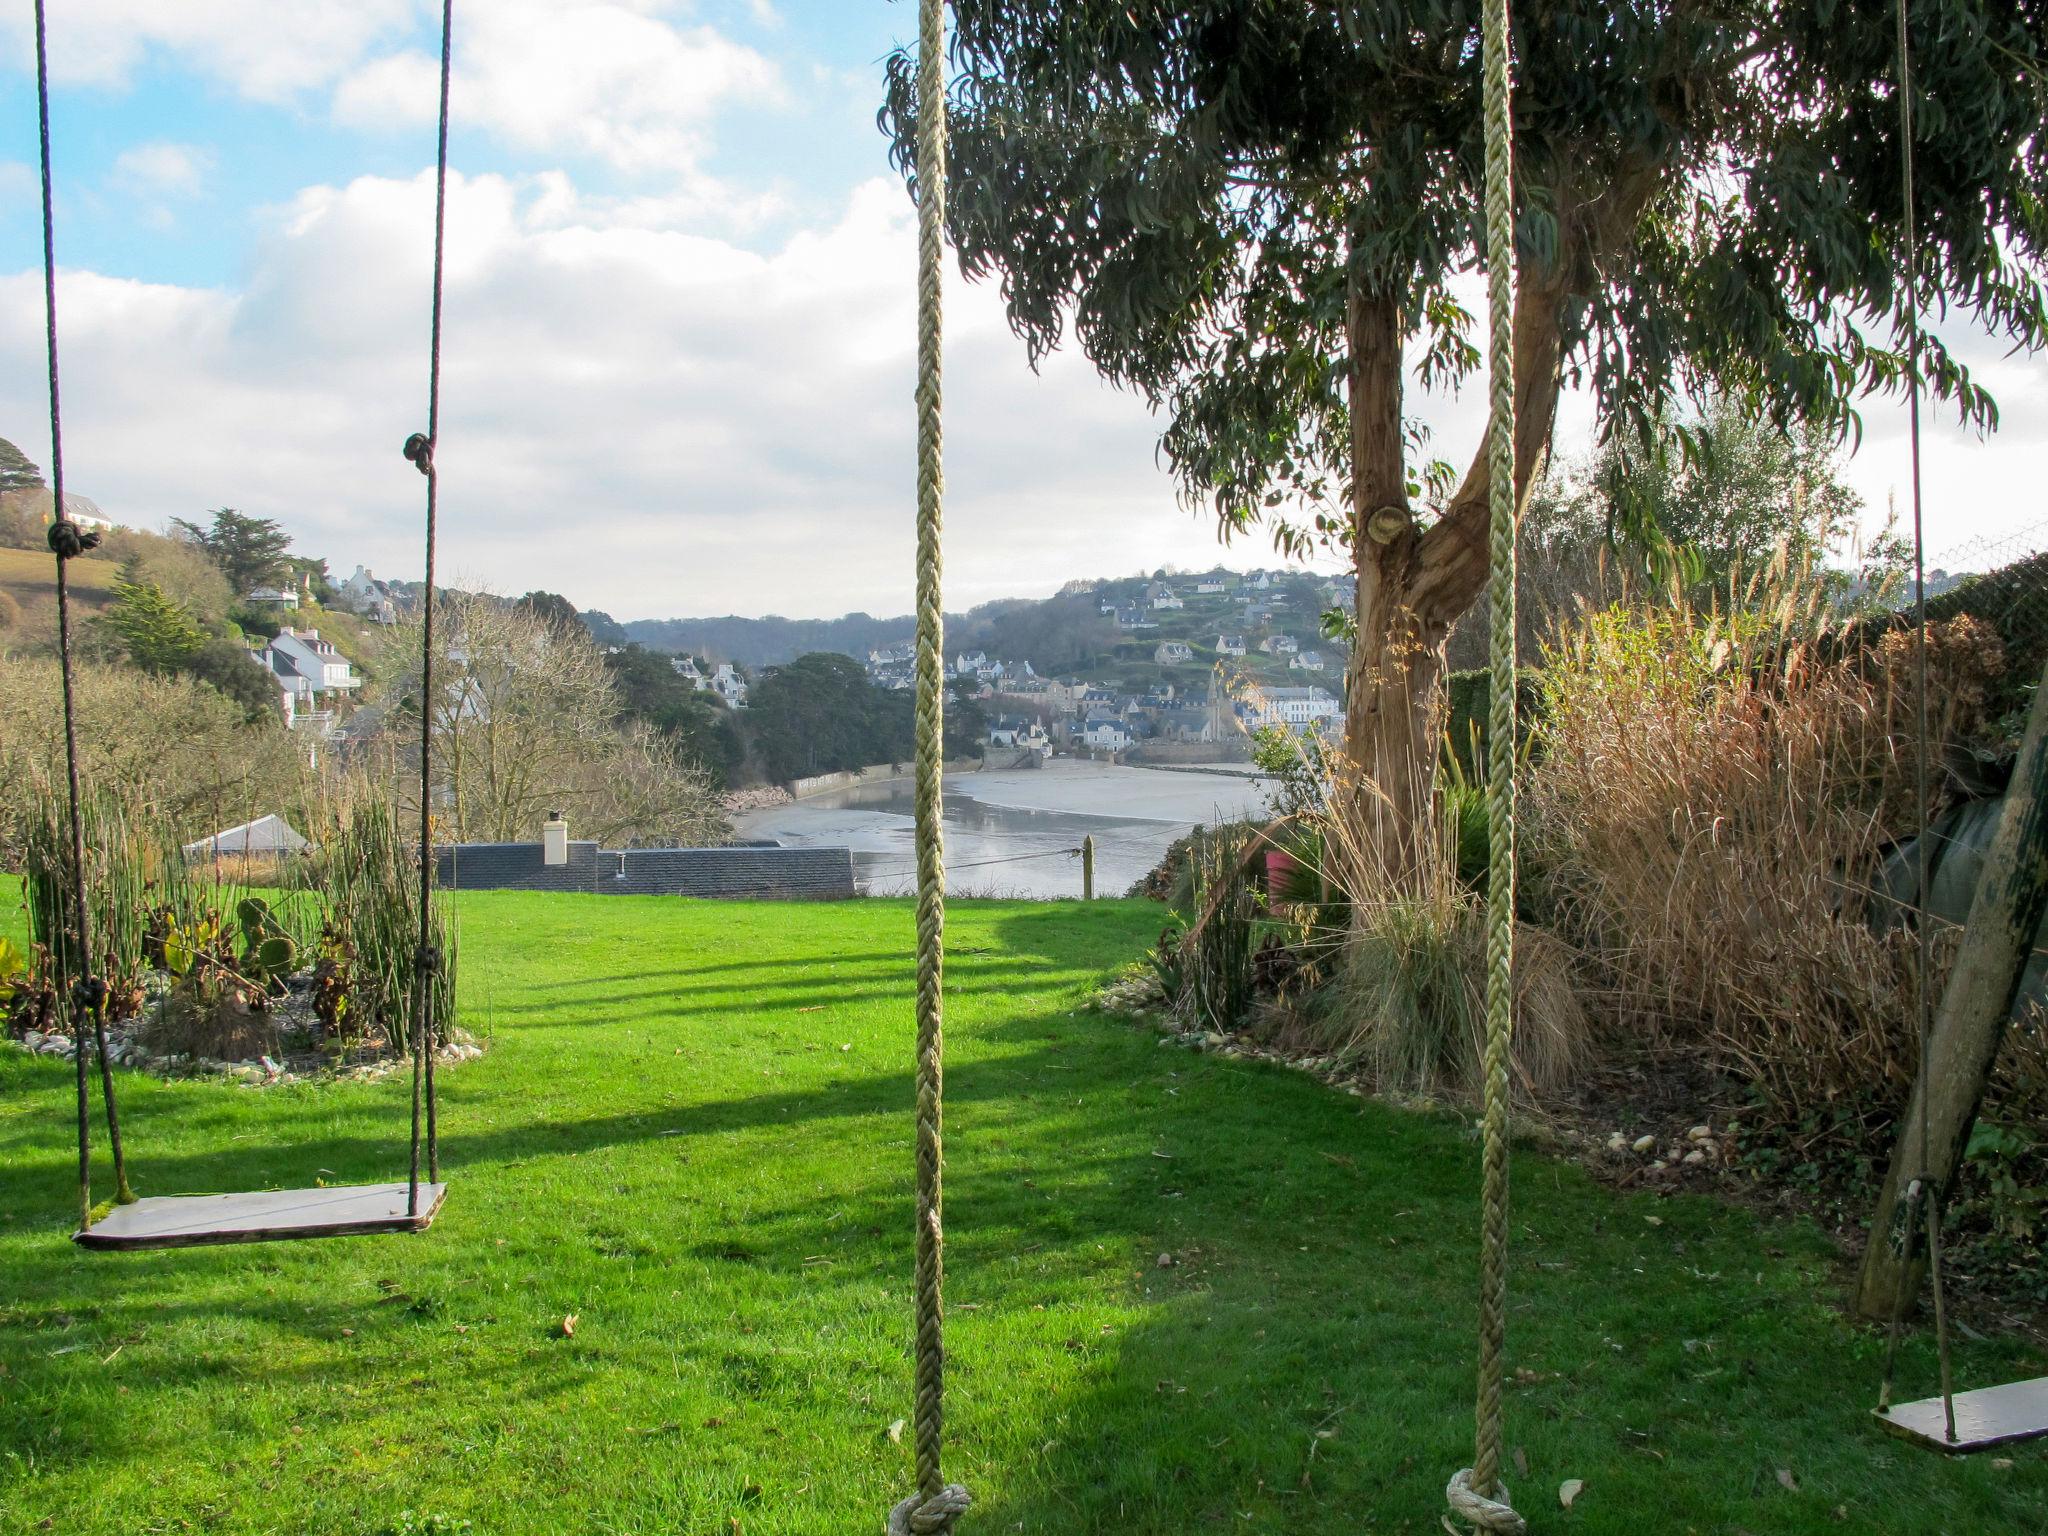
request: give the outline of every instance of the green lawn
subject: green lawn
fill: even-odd
[[[495,1048],[444,1079],[448,1207],[429,1235],[122,1256],[73,1249],[67,1066],[0,1053],[0,1532],[382,1534],[405,1509],[473,1520],[477,1534],[714,1536],[872,1532],[909,1483],[909,1450],[887,1432],[909,1409],[911,910],[897,901],[805,907],[498,894],[462,898],[464,1016]],[[992,1532],[1428,1532],[1468,1447],[1476,1153],[1460,1125],[1350,1100],[1300,1075],[1179,1051],[1085,1006],[1093,982],[1157,932],[1156,907],[962,902],[951,917],[949,1080],[950,1471],[978,1495],[969,1530]],[[1838,1279],[1822,1237],[1700,1199],[1624,1198],[1533,1152],[1518,1160],[1509,1440],[1527,1459],[1516,1493],[1541,1530],[1621,1533],[2038,1532],[2048,1500],[2048,1459],[2037,1449],[1952,1464],[1896,1445],[1868,1425],[1881,1341],[1837,1314]],[[403,1176],[406,1090],[399,1084],[263,1091],[128,1079],[124,1104],[138,1183],[151,1193]],[[1975,1344],[1961,1363],[1982,1380],[2042,1364]],[[1587,1486],[1568,1514],[1555,1491],[1570,1476]],[[1931,1381],[1930,1352],[1915,1344],[1911,1381]]]

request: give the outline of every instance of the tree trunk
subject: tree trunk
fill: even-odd
[[[1408,503],[1401,427],[1403,335],[1399,308],[1353,283],[1348,316],[1353,474],[1353,552],[1357,578],[1356,635],[1346,676],[1345,756],[1378,825],[1378,841],[1390,878],[1401,880],[1415,867],[1418,826],[1431,801],[1438,751],[1437,709],[1444,645],[1452,626],[1483,592],[1488,574],[1489,476],[1483,442],[1442,517],[1426,529],[1418,528]],[[1548,443],[1559,387],[1558,308],[1563,286],[1556,278],[1523,283],[1515,314],[1516,495],[1523,499]]]
[[[2048,667],[2031,704],[2026,734],[1993,842],[1987,850],[1955,966],[1933,1023],[1926,1073],[1914,1086],[1875,1213],[1854,1300],[1866,1317],[1887,1318],[1918,1293],[1924,1268],[1917,1253],[1899,1254],[1891,1242],[1904,1189],[1915,1177],[1927,1180],[1937,1200],[1947,1196],[1991,1074],[2048,900]]]
[[[1402,429],[1403,376],[1402,317],[1396,302],[1368,292],[1354,273],[1347,312],[1357,631],[1346,678],[1345,753],[1392,877],[1399,878],[1414,862],[1413,832],[1430,790],[1430,706],[1440,665],[1440,643],[1410,600],[1419,535],[1409,503]]]

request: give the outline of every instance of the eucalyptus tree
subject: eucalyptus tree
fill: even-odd
[[[1483,591],[1488,470],[1480,441],[1450,445],[1466,467],[1433,462],[1408,409],[1410,387],[1455,388],[1480,362],[1465,294],[1481,243],[1482,128],[1477,0],[954,0],[949,229],[969,277],[995,277],[1034,362],[1072,337],[1107,377],[1144,395],[1164,417],[1162,452],[1190,502],[1214,509],[1225,538],[1263,525],[1282,547],[1343,549],[1358,571],[1346,752],[1406,816],[1422,802],[1435,752],[1428,728],[1447,630]],[[1531,0],[1515,13],[1518,302],[1513,331],[1519,492],[1545,456],[1563,386],[1590,389],[1608,438],[1647,440],[1689,394],[1716,389],[1772,422],[1852,430],[1861,396],[1900,389],[1909,362],[1894,7],[1882,0]],[[1968,420],[1991,424],[1996,407],[1950,346],[1977,326],[2027,349],[2048,336],[2048,145],[2041,134],[2048,0],[1910,0],[1916,112],[1918,300],[1939,319],[1919,351],[1927,386]],[[913,60],[890,59],[882,122],[914,191]]]

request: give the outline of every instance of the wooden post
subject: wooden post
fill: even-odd
[[[1083,901],[1092,901],[1094,897],[1094,862],[1095,852],[1093,836],[1085,835],[1081,849],[1083,892]]]
[[[1877,1204],[1855,1298],[1857,1310],[1869,1318],[1889,1319],[1901,1299],[1917,1295],[1924,1267],[1916,1256],[1895,1253],[1891,1239],[1902,1193],[1915,1177],[1928,1180],[1937,1198],[1946,1198],[1984,1092],[2048,901],[2048,667],[2031,704],[2025,736],[1993,841],[1987,850],[1953,972],[1934,1019],[1926,1075],[1916,1083],[1899,1131],[1890,1167]],[[1923,1102],[1927,1137],[1922,1141]]]

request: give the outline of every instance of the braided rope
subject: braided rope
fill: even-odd
[[[945,867],[942,827],[944,639],[942,597],[942,277],[946,167],[946,105],[944,95],[944,0],[920,0],[916,177],[918,209],[917,559],[915,806],[917,882],[915,1336],[914,1433],[917,1494],[897,1506],[887,1521],[890,1533],[945,1536],[970,1502],[966,1489],[945,1483],[941,1470],[944,1414],[942,1155],[943,1053],[942,1004]]]
[[[1501,1481],[1508,1219],[1508,1127],[1509,1057],[1512,1037],[1515,888],[1516,636],[1516,495],[1513,313],[1514,267],[1508,0],[1484,0],[1485,230],[1490,330],[1489,353],[1490,654],[1491,700],[1487,803],[1490,835],[1484,1095],[1480,1323],[1474,1466],[1453,1478],[1447,1491],[1453,1511],[1485,1531],[1517,1532],[1524,1528]]]
[[[79,973],[58,989],[69,1003],[75,1074],[80,1231],[92,1227],[90,1112],[85,1024],[92,1026],[119,1204],[132,1203],[105,1030],[107,986],[94,967],[89,916],[67,564],[99,544],[99,535],[70,519],[65,493],[58,340],[46,10],[44,0],[36,0],[34,8],[48,392],[52,446],[51,461],[53,519],[46,538],[55,560],[55,587],[66,768],[72,940]],[[53,946],[61,974],[66,962],[66,947],[61,941]]]
[[[1504,1536],[1522,1536],[1527,1528],[1525,1519],[1511,1507],[1507,1485],[1498,1481],[1493,1485],[1496,1497],[1490,1498],[1473,1491],[1473,1469],[1464,1469],[1452,1477],[1446,1488],[1446,1498],[1452,1513],[1478,1530]]]

